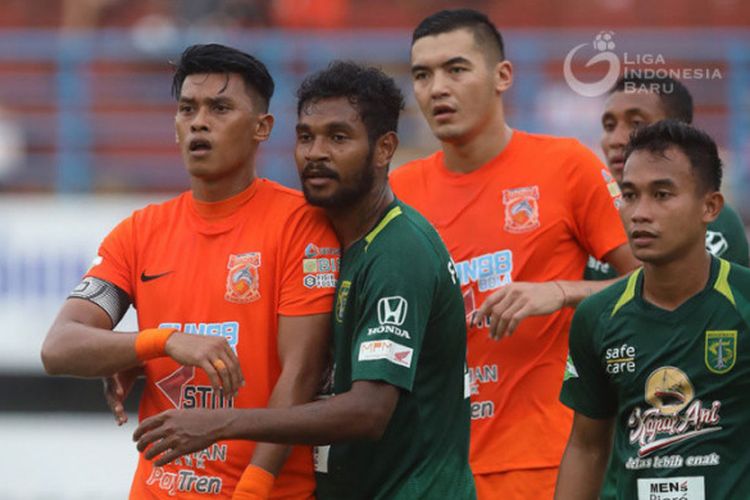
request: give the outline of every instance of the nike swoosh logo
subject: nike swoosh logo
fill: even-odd
[[[149,275],[145,274],[145,271],[141,273],[140,279],[142,282],[146,282],[157,279],[164,276],[172,273],[174,271],[169,271],[162,273],[153,275]]]

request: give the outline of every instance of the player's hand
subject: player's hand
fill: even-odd
[[[490,321],[489,332],[491,338],[497,340],[512,334],[522,320],[530,316],[543,315],[551,313],[565,306],[565,295],[561,285],[555,282],[536,283],[524,282],[516,282],[503,287],[491,294],[480,307],[472,321],[472,326],[480,324],[488,317]]]
[[[225,427],[225,418],[228,414],[221,410],[190,409],[186,410],[169,410],[144,420],[140,424],[133,435],[133,440],[137,442],[137,448],[140,453],[146,450],[144,457],[150,460],[156,459],[153,463],[158,466],[162,466],[185,454],[205,449],[221,438],[221,432]]]
[[[219,337],[188,334],[176,332],[169,337],[165,347],[166,354],[179,363],[184,365],[200,367],[206,372],[215,391],[223,390],[224,395],[231,397],[236,396],[238,390],[245,383],[238,358],[232,350],[224,337]]]
[[[116,373],[114,376],[103,378],[105,399],[119,427],[129,420],[124,408],[124,403],[133,387],[135,381],[139,376],[143,374],[143,368],[139,366],[131,369]]]

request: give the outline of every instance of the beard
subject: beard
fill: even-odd
[[[339,173],[329,170],[323,166],[319,167],[314,164],[307,164],[303,172],[303,180],[306,173],[312,170],[317,171],[340,182],[338,187],[331,195],[321,195],[311,191],[304,182],[302,183],[303,193],[307,202],[311,205],[327,209],[341,209],[351,207],[361,200],[365,195],[371,191],[375,180],[375,166],[372,164],[373,152],[372,148],[370,148],[363,167],[352,180],[349,185],[341,185]]]

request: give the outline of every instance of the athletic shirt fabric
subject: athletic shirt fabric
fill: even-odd
[[[108,281],[128,293],[137,311],[139,328],[172,327],[187,333],[225,337],[239,358],[246,383],[232,401],[214,392],[203,369],[181,366],[167,356],[145,362],[146,385],[140,405],[140,420],[173,408],[265,407],[280,373],[277,346],[278,315],[298,316],[330,313],[338,263],[338,242],[323,213],[305,204],[301,194],[264,179],[257,179],[243,192],[222,202],[208,203],[195,200],[189,191],[160,205],[150,205],[126,218],[103,240],[96,263],[87,274]],[[131,499],[170,498],[229,498],[240,476],[250,461],[255,442],[239,440],[219,442],[204,450],[179,459],[161,468],[140,456],[130,495]],[[310,447],[296,447],[275,483],[274,498],[310,498],[315,488]]]
[[[466,375],[466,336],[461,292],[447,251],[439,236],[424,218],[411,208],[396,200],[386,209],[382,218],[372,231],[344,252],[334,314],[334,359],[333,392],[339,394],[349,391],[355,381],[382,381],[400,389],[399,399],[382,437],[377,441],[351,441],[316,448],[317,498],[321,500],[404,500],[438,498],[469,500],[476,498],[472,474],[468,464],[470,419]]]
[[[594,419],[615,418],[615,437],[608,479],[611,485],[606,498],[633,499],[677,498],[686,500],[750,498],[750,457],[746,445],[750,411],[747,395],[750,390],[750,345],[745,337],[750,334],[750,269],[712,257],[710,276],[704,289],[670,312],[643,300],[643,274],[640,270],[581,303],[575,313],[570,334],[570,355],[560,400],[577,412]]]
[[[438,230],[455,261],[457,274],[461,283],[468,320],[489,294],[508,283],[522,281],[580,280],[589,254],[600,258],[626,242],[626,237],[603,174],[607,169],[593,154],[576,140],[531,134],[515,130],[505,150],[482,167],[467,174],[454,173],[445,168],[443,151],[405,165],[391,173],[391,184],[397,196],[421,212]],[[486,324],[468,331],[468,358],[472,392],[471,465],[474,474],[558,466],[571,427],[572,413],[558,401],[567,350],[567,333],[573,309],[565,308],[552,314],[524,319],[513,335],[500,341],[490,340]]]

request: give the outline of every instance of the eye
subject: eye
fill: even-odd
[[[655,192],[654,196],[656,199],[663,200],[667,199],[673,196],[671,192],[663,190],[660,190]]]
[[[459,74],[463,72],[467,71],[467,68],[459,66],[454,66],[448,69],[451,74]]]
[[[622,199],[625,201],[630,201],[634,200],[636,196],[634,192],[630,191],[622,191],[621,196],[622,194]]]
[[[606,132],[612,132],[615,128],[615,122],[612,120],[607,120],[602,123],[603,129]]]
[[[297,134],[297,141],[301,143],[311,142],[312,138],[311,134],[306,132],[301,132]]]
[[[191,105],[185,104],[183,104],[178,107],[179,114],[180,113],[185,114],[193,111],[193,107]]]
[[[340,133],[336,133],[331,136],[331,137],[333,141],[338,143],[346,141],[349,138],[345,135]]]
[[[634,129],[638,129],[646,125],[646,123],[643,119],[637,118],[635,118],[631,120],[631,127]]]
[[[427,78],[427,72],[423,71],[420,71],[413,73],[413,80],[418,81],[423,80]]]
[[[226,112],[230,110],[230,107],[227,105],[218,103],[213,106],[213,108],[216,112],[221,113],[222,113]]]

